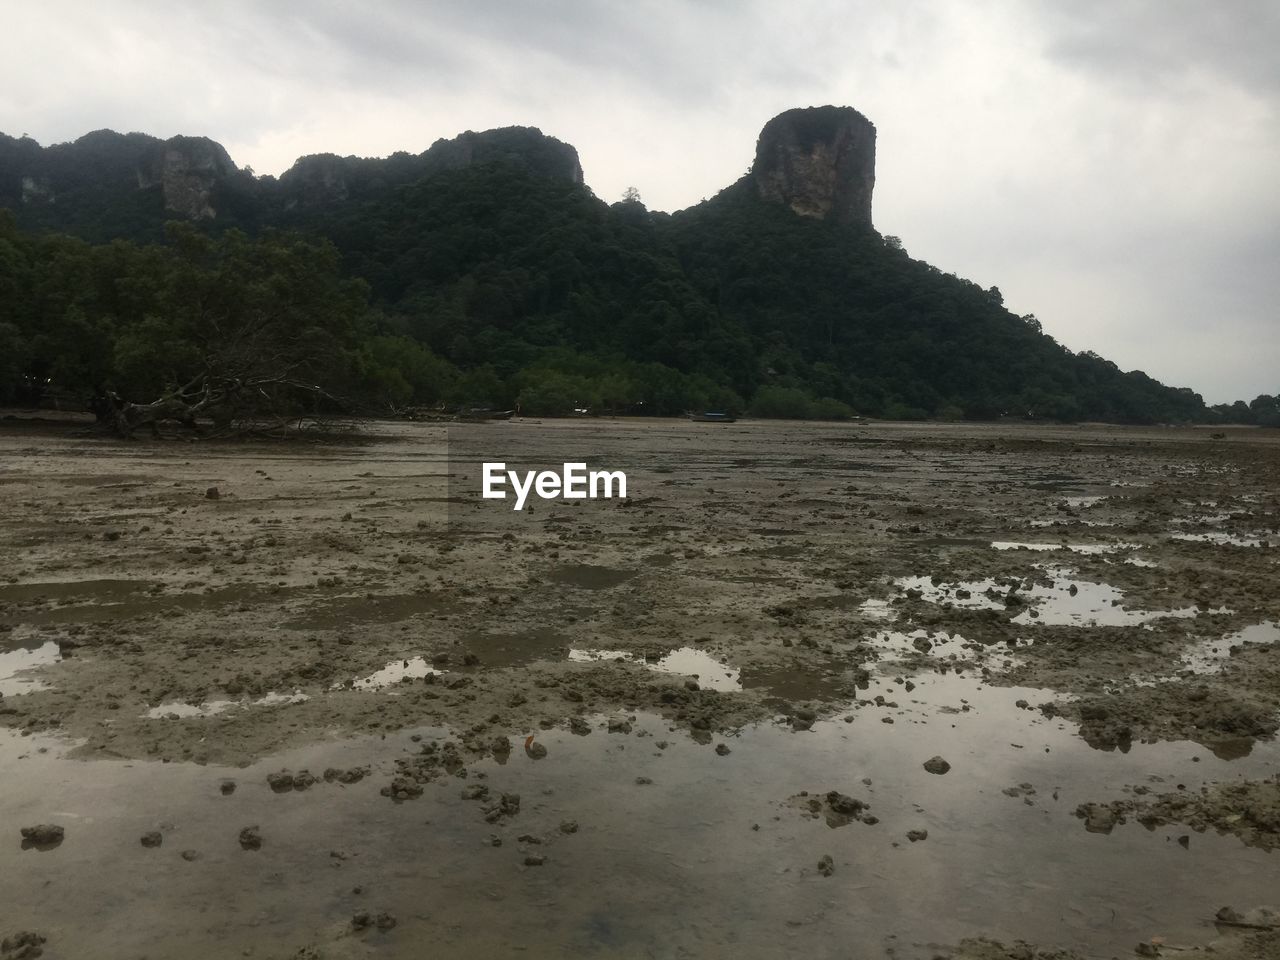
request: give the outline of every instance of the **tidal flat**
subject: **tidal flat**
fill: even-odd
[[[0,420],[0,821],[0,938],[35,933],[46,957],[782,957],[1112,957],[1143,949],[1249,959],[1280,955],[1280,746],[1280,431],[1017,424],[694,422],[634,419],[518,420],[465,424],[368,423],[358,437],[317,442],[114,441],[78,425]],[[505,505],[479,498],[481,459],[531,468],[571,461],[627,473],[627,499]],[[19,828],[61,825],[61,841],[33,843]]]

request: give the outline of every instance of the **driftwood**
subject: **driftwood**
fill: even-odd
[[[111,390],[94,405],[94,412],[122,438],[131,439],[138,429],[145,426],[157,438],[161,423],[177,423],[196,436],[221,437],[286,430],[303,431],[306,418],[284,413],[280,408],[289,406],[288,400],[304,395],[327,400],[340,407],[338,401],[317,385],[294,379],[286,374],[245,379],[223,378],[219,380],[203,375],[151,402],[139,403],[125,400]],[[212,422],[212,430],[202,429],[201,418]]]

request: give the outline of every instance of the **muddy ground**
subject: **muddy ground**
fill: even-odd
[[[1223,906],[1244,912],[1280,902],[1275,736],[1280,709],[1280,433],[1260,431],[1011,425],[840,425],[602,420],[459,425],[370,424],[363,438],[323,443],[114,442],[71,424],[0,421],[0,721],[12,731],[2,763],[8,928],[38,932],[46,956],[163,956],[179,942],[185,956],[417,956],[426,943],[442,955],[741,956],[1026,955],[978,936],[1098,957],[1210,945],[1248,957],[1280,955],[1267,929],[1214,922]],[[307,830],[273,873],[215,857],[156,921],[156,883],[207,855],[169,835],[213,836],[260,825],[220,820],[239,801],[264,821],[304,794]],[[530,512],[478,498],[480,458],[520,465],[578,461],[628,472],[628,499],[534,504]],[[289,890],[309,835],[337,864],[352,823],[367,829],[364,887],[395,882],[398,909],[365,909],[358,894]],[[166,870],[118,895],[113,946],[105,949],[92,872],[147,871],[105,834],[127,823],[162,836]],[[426,808],[467,855],[431,883],[398,860],[389,820]],[[886,892],[863,916],[795,906],[794,883],[839,885],[885,856],[916,858],[879,879]],[[912,899],[912,885],[964,886],[976,859],[988,873],[999,908],[939,907]],[[690,829],[666,867],[715,835],[718,852],[664,877],[637,822]],[[207,906],[225,886],[258,884],[262,916]],[[403,904],[413,891],[462,911],[451,935]],[[1008,817],[1027,817],[1022,847],[1075,865],[1011,864]],[[65,824],[62,843],[20,848],[18,826]],[[576,913],[578,901],[619,882],[609,921]],[[293,827],[279,818],[252,849],[261,862]],[[685,881],[698,889],[697,909],[662,907]],[[801,853],[818,831],[857,847]],[[503,845],[514,861],[507,875],[477,861]],[[743,821],[730,843],[708,805]],[[528,875],[574,874],[530,894]],[[956,771],[938,775],[921,764],[945,752]],[[1079,888],[1079,921],[1054,913]],[[1123,862],[1184,864],[1129,874]],[[717,769],[720,794],[708,794],[702,769]]]

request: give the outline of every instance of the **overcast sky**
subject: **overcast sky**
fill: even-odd
[[[910,254],[1003,292],[1011,310],[1038,315],[1046,331],[1074,350],[1090,349],[1172,384],[1191,386],[1213,402],[1280,392],[1280,4],[1272,0],[899,0],[893,3],[808,0],[469,0],[465,2],[45,2],[7,5],[0,45],[0,131],[57,143],[96,129],[211,136],[258,173],[280,174],[299,155],[320,152],[381,156],[396,150],[421,151],[438,138],[510,124],[534,125],[578,147],[589,186],[610,201],[634,184],[652,209],[676,210],[711,196],[746,171],[762,124],[785,108],[831,103],[855,106],[878,126],[875,226],[901,238]]]

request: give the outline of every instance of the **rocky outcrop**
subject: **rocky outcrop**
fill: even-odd
[[[158,224],[175,216],[198,220],[217,217],[219,190],[233,181],[240,185],[253,182],[248,174],[239,170],[221,145],[205,137],[177,136],[164,140],[138,133],[123,134],[100,129],[71,142],[43,147],[26,137],[17,140],[0,135],[0,203],[18,209],[44,208],[39,225],[75,229],[77,218],[95,222],[109,212],[118,213],[122,203],[135,210],[153,212]],[[53,205],[63,206],[65,199],[69,223],[60,223]]]
[[[21,176],[21,202],[25,204],[43,202],[53,202],[56,198],[46,177]]]
[[[307,206],[331,202],[341,202],[350,198],[348,175],[351,167],[360,162],[355,158],[326,153],[306,156],[298,159],[280,178],[280,187],[286,193],[285,206],[289,210],[300,204]]]
[[[215,218],[218,214],[210,200],[218,184],[240,172],[225,149],[219,144],[207,138],[178,136],[165,141],[160,152],[157,172],[167,210],[191,219]]]
[[[769,121],[760,133],[751,174],[761,198],[786,205],[799,215],[870,227],[872,223],[871,206],[875,172],[875,127],[865,116],[850,107],[823,106],[788,110]]]

